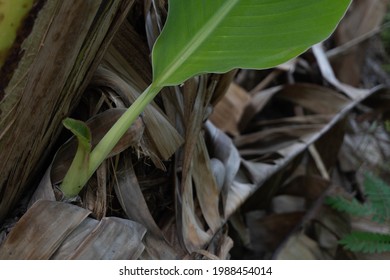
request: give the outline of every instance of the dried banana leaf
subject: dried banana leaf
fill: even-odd
[[[69,234],[89,215],[89,211],[73,205],[41,200],[36,202],[22,218],[18,222],[10,233],[0,249],[0,259],[13,259],[17,260],[26,259],[49,259]]]
[[[2,195],[0,201],[0,222],[20,197],[23,192],[35,178],[36,171],[40,168],[43,161],[50,153],[61,127],[61,120],[73,109],[112,38],[133,4],[133,0],[120,1],[116,0],[102,1],[98,0],[72,1],[37,1],[36,15],[29,26],[32,30],[29,36],[25,38],[21,45],[20,57],[14,63],[18,67],[13,71],[6,71],[11,74],[9,81],[2,80],[0,87],[0,156],[2,160],[0,164],[0,191]],[[8,69],[7,63],[2,69]]]
[[[52,201],[39,200],[34,204],[18,222],[10,233],[0,249],[0,259],[8,259],[19,260],[28,259],[32,260],[41,259],[45,260],[50,259],[89,259],[93,260],[108,259],[137,259],[145,248],[141,241],[147,230],[141,225],[135,222],[114,217],[106,218],[100,221],[88,218],[89,211],[77,206],[65,203]]]

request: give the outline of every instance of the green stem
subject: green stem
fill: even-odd
[[[158,94],[162,88],[161,86],[156,86],[152,83],[135,101],[118,120],[106,134],[93,150],[90,155],[88,173],[87,180],[82,184],[85,185],[89,179],[94,173],[101,164],[107,157],[111,151],[130,127],[134,122],[138,116],[142,113],[145,108],[154,98]]]

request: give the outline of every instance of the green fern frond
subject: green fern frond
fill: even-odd
[[[378,177],[372,174],[368,173],[365,177],[364,183],[365,189],[366,194],[371,205],[372,210],[376,213],[373,218],[374,221],[382,223],[386,220],[390,219],[390,186]]]
[[[335,209],[341,212],[345,212],[354,216],[370,216],[373,221],[382,223],[386,221],[390,222],[390,186],[378,177],[372,174],[366,174],[364,182],[365,192],[366,193],[368,202],[363,204],[358,202],[355,198],[349,200],[341,196],[334,196],[326,198],[326,203]],[[384,234],[369,232],[363,232],[355,231],[341,239],[338,243],[343,244],[345,248],[355,252],[372,253],[390,252],[390,234]]]
[[[351,201],[343,197],[338,195],[339,196],[330,196],[326,198],[325,202],[330,206],[336,210],[347,213],[354,216],[360,216],[364,217],[369,216],[373,214],[373,212],[369,206],[365,204],[358,202],[354,197]]]
[[[369,232],[361,232],[355,231],[341,239],[339,242],[340,244],[344,245],[345,248],[355,252],[370,253],[381,253],[390,251],[390,234],[384,234]]]

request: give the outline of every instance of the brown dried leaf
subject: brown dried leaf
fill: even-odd
[[[222,225],[222,221],[219,212],[219,196],[220,190],[215,180],[210,164],[210,159],[208,154],[206,145],[203,137],[199,137],[197,145],[193,155],[192,178],[194,182],[197,197],[204,217],[212,233],[215,234]]]
[[[65,239],[90,213],[88,210],[69,204],[40,200],[35,203],[22,217],[15,226],[7,237],[0,250],[0,259],[12,259],[16,260],[29,259],[49,259]]]
[[[228,235],[228,231],[223,228],[217,232],[214,236],[210,243],[208,245],[207,250],[197,250],[197,252],[196,253],[202,256],[201,259],[212,260],[225,260],[230,259],[230,256],[229,251],[232,249],[233,245],[233,241]]]
[[[78,248],[89,235],[98,227],[99,221],[89,218],[85,218],[75,230],[70,233],[51,257],[50,259],[61,260],[67,260],[72,259],[75,253]]]
[[[53,189],[53,185],[50,177],[52,164],[47,169],[37,188],[31,198],[28,204],[28,208],[29,208],[37,201],[41,199],[44,200],[54,201],[56,200],[55,195]]]
[[[89,180],[84,190],[85,190],[82,201],[82,207],[91,211],[94,218],[100,220],[106,216],[107,206],[107,165],[105,160],[99,167],[96,172],[96,177],[94,176]]]
[[[210,104],[213,106],[217,105],[224,97],[227,93],[230,87],[233,83],[233,81],[238,71],[239,70],[232,70],[224,74],[209,74],[209,83],[210,83],[215,85],[215,89],[213,91],[213,96],[211,97]]]
[[[159,237],[152,234],[147,233],[144,239],[145,249],[140,258],[146,260],[171,260],[187,258],[188,254],[185,250],[179,243],[176,232],[177,228],[174,226],[174,232],[176,239],[174,242],[169,242],[169,243],[165,240]]]
[[[274,128],[291,126],[295,127],[303,125],[317,125],[326,123],[330,122],[333,116],[331,115],[311,115],[309,116],[298,116],[283,118],[267,120],[263,120],[255,121],[251,122],[250,127],[250,131],[260,131],[266,129],[270,127]]]
[[[126,161],[122,160],[122,165],[116,174],[117,180],[116,184],[114,185],[117,196],[120,203],[128,218],[132,220],[136,221],[142,224],[146,227],[149,232],[158,237],[163,239],[162,233],[160,229],[154,220],[150,212],[146,202],[139,185],[130,157]]]
[[[137,259],[143,251],[144,247],[142,240],[146,230],[143,226],[135,222],[114,217],[104,218],[101,222],[86,217],[91,213],[87,210],[67,203],[39,200],[22,217],[10,233],[1,248],[0,253],[0,259],[93,259],[97,260],[104,259]]]
[[[193,171],[192,167],[197,159],[194,155],[200,139],[200,134],[205,113],[211,97],[211,93],[207,91],[205,76],[200,76],[198,86],[193,78],[185,83],[183,88],[184,112],[188,112],[184,115],[185,135],[185,141],[183,153],[182,174],[181,184],[177,186],[176,195],[176,212],[178,223],[181,227],[183,242],[189,252],[193,252],[203,247],[210,240],[211,236],[205,231],[205,227],[199,220],[196,213],[193,189]],[[209,186],[199,186],[206,189]],[[215,225],[212,220],[211,226]],[[207,205],[202,202],[201,205]]]
[[[277,87],[270,88],[259,92],[253,95],[252,99],[250,101],[244,111],[241,118],[239,126],[241,131],[245,129],[248,124],[253,118],[253,117],[261,111],[275,94],[279,92],[282,88],[281,86],[277,86]]]
[[[298,196],[305,198],[307,206],[309,207],[321,196],[322,196],[329,186],[330,182],[329,181],[317,176],[298,175],[298,176],[292,179],[287,185],[283,187],[283,194]]]
[[[343,19],[338,27],[334,36],[335,37],[336,45],[342,45],[377,28],[382,22],[387,10],[389,0],[373,0],[369,1],[361,0],[356,0],[352,2],[350,10]],[[358,86],[360,82],[363,64],[366,56],[367,44],[362,44],[350,50],[349,53],[337,58],[333,64],[337,77],[343,82],[353,86]]]
[[[302,233],[296,233],[290,238],[288,240],[278,251],[274,256],[275,259],[282,260],[309,260],[328,259],[321,248],[319,246],[317,242]]]
[[[223,131],[233,136],[237,136],[239,134],[239,130],[238,125],[245,108],[251,99],[247,92],[236,84],[232,83],[229,88],[226,94],[217,104],[214,109],[213,113],[210,117],[211,122]]]
[[[335,114],[342,110],[349,102],[349,100],[343,96],[329,88],[324,87],[312,84],[296,84],[289,86],[285,86],[277,95],[277,97],[292,102],[297,105],[301,106],[307,110],[313,113],[320,114]]]
[[[147,45],[129,22],[124,22],[116,34],[103,59],[103,65],[107,66],[118,74],[138,91],[142,91],[151,83],[152,77],[152,70],[149,56],[150,52]]]
[[[142,242],[143,237],[147,230],[142,225],[132,221],[113,217],[108,218],[103,218],[91,232],[88,235],[77,248],[70,257],[70,259],[87,260],[135,260],[140,256],[144,249],[144,245]],[[68,242],[72,242],[71,238]]]
[[[256,158],[261,155],[272,153],[278,153],[281,155],[285,154],[284,149],[288,149],[290,153],[293,145],[296,144],[298,149],[302,142],[305,142],[320,131],[326,124],[321,125],[309,125],[289,126],[269,129],[258,132],[237,137],[234,142],[243,157],[247,159],[251,159]]]
[[[195,210],[193,198],[189,195],[193,195],[193,185],[191,180],[185,183],[189,189],[182,198],[182,207],[181,209],[182,215],[178,217],[182,219],[182,226],[181,230],[182,234],[185,244],[186,248],[189,252],[193,252],[201,248],[211,240],[212,234],[205,231],[204,227],[199,219]]]
[[[249,212],[245,215],[250,235],[250,242],[249,248],[256,251],[265,252],[273,252],[286,237],[296,226],[303,217],[304,212],[297,212],[278,214],[273,214],[263,217],[261,214],[260,217],[256,211],[254,212]]]
[[[172,246],[166,239],[165,235],[152,216],[139,185],[130,157],[128,156],[123,158],[120,162],[119,170],[116,174],[116,182],[114,185],[115,191],[119,201],[128,218],[138,222],[145,226],[148,231],[144,239],[145,249],[140,257],[142,259],[181,259],[186,253],[178,246]]]

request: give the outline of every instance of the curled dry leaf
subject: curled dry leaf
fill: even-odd
[[[239,169],[241,161],[241,158],[237,149],[230,138],[215,126],[209,121],[205,123],[206,137],[209,151],[211,158],[217,160],[222,163],[225,176],[220,180],[224,183],[220,186],[222,190],[221,194],[222,202],[222,206],[224,210],[223,214],[226,219],[226,212],[225,214],[227,196],[230,188],[237,173]],[[217,175],[221,177],[221,174]]]
[[[354,99],[359,99],[365,96],[370,91],[363,89],[355,88],[348,84],[340,82],[333,71],[333,69],[330,64],[321,43],[316,45],[312,48],[321,72],[324,78],[336,88],[345,93],[349,98]]]
[[[226,175],[226,171],[225,167],[221,161],[219,159],[215,158],[211,158],[210,161],[210,168],[215,179],[215,181],[219,190],[220,191],[221,191],[225,180]]]
[[[241,172],[239,172],[229,189],[226,201],[225,214],[226,217],[230,217],[234,212],[238,210],[241,205],[245,202],[256,189],[257,186],[249,179],[247,175],[245,175]]]

